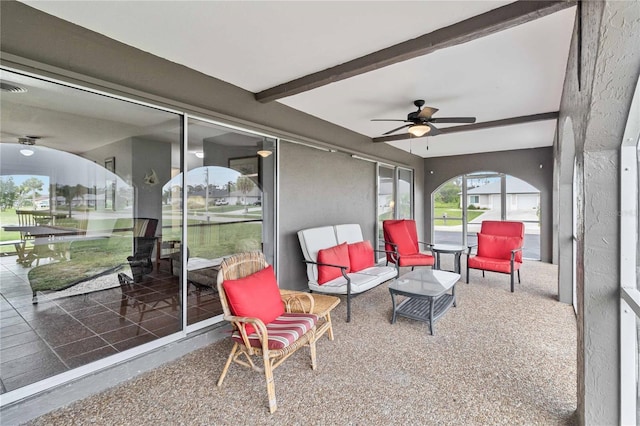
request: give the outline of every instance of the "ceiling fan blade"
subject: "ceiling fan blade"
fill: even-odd
[[[477,118],[473,117],[440,117],[438,118],[434,118],[430,120],[430,122],[437,123],[475,123]]]
[[[408,120],[402,119],[371,119],[371,121],[396,121],[405,122],[409,122]]]
[[[382,134],[384,135],[388,135],[406,127],[408,127],[412,125],[413,124],[407,124],[386,132]]]
[[[436,108],[426,106],[421,109],[418,115],[419,118],[423,118],[430,119],[435,112],[440,111]]]
[[[436,136],[443,133],[441,131],[430,123],[427,123],[425,124],[431,128],[431,131],[426,135],[429,136]]]

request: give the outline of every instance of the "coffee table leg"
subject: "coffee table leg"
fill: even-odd
[[[457,307],[457,300],[455,294],[455,284],[452,288],[453,305],[455,307]]]
[[[430,304],[430,311],[429,316],[430,314],[429,325],[431,335],[434,335],[434,317],[433,319],[434,313],[434,306],[435,300],[434,296],[429,298]]]
[[[396,320],[396,304],[395,297],[394,293],[390,290],[390,292],[392,300],[392,313],[391,324],[394,324]]]

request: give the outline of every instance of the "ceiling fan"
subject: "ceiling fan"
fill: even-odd
[[[412,103],[419,109],[408,114],[406,119],[373,119],[370,121],[400,121],[409,123],[384,133],[383,135],[388,135],[404,128],[408,128],[408,132],[414,136],[419,137],[426,135],[435,136],[442,133],[439,129],[435,127],[432,123],[475,123],[476,117],[448,117],[434,118],[431,116],[439,110],[432,107],[424,106],[425,100],[416,100]]]

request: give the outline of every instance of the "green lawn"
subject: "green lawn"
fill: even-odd
[[[434,209],[434,225],[451,226],[462,225],[462,210],[455,205],[437,204]],[[473,210],[470,209],[467,211],[468,223],[485,212],[482,210]],[[443,219],[444,214],[446,214],[447,220]]]

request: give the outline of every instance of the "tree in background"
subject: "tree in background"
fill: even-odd
[[[19,188],[14,182],[12,177],[8,177],[6,180],[0,176],[0,210],[4,211],[9,208],[12,208],[17,200],[19,195]]]
[[[72,217],[72,201],[77,194],[77,187],[75,186],[64,185],[64,186],[60,185],[56,185],[56,196],[60,196],[64,197],[67,206],[69,210],[69,217]]]
[[[237,180],[236,186],[239,191],[243,193],[243,198],[244,212],[247,213],[248,211],[248,207],[247,203],[246,196],[255,186],[254,182],[249,178],[245,176],[239,176]]]
[[[35,199],[41,194],[38,192],[43,190],[44,183],[39,179],[35,177],[31,177],[22,183],[21,190],[27,195],[31,194],[32,204],[34,208],[36,204]]]
[[[459,205],[461,188],[459,183],[453,180],[446,183],[439,189],[434,198],[436,203],[449,204],[454,204]]]

